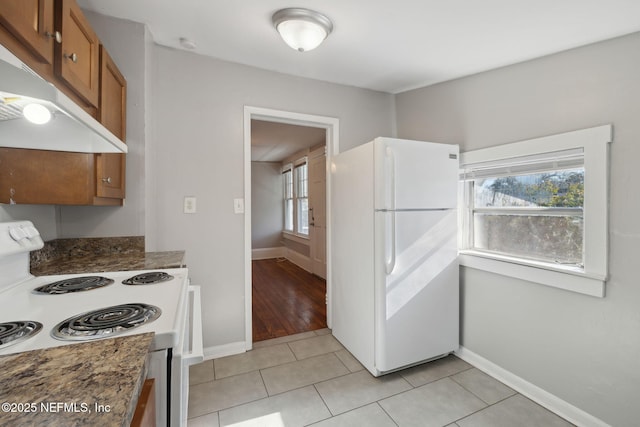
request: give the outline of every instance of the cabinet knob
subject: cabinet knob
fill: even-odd
[[[73,53],[69,55],[67,54],[63,54],[63,55],[66,59],[70,59],[73,63],[77,63],[78,59],[78,55],[75,53]]]
[[[107,178],[102,178],[102,180],[104,183],[111,184],[112,180],[111,177],[105,177]]]
[[[55,31],[54,33],[47,31],[45,32],[45,36],[49,38],[53,38],[57,43],[62,43],[62,37],[60,32],[59,31]]]

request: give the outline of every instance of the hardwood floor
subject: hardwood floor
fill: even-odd
[[[304,270],[287,260],[283,259],[252,260],[252,296],[253,338],[254,342],[319,329],[326,327],[326,306],[325,302],[326,288],[326,281]]]

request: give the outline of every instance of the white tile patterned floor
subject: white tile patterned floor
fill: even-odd
[[[287,426],[312,426],[316,427],[363,426],[505,427],[518,426],[563,427],[572,425],[564,420],[456,357],[452,356],[377,378],[370,375],[350,353],[325,329],[256,343],[253,350],[247,353],[206,361],[190,369],[189,427],[248,426],[282,427]]]

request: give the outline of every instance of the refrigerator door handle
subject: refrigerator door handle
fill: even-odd
[[[386,228],[390,234],[386,237],[385,247],[388,257],[385,261],[385,268],[387,275],[391,274],[395,267],[396,259],[396,224],[395,211],[396,207],[395,176],[395,158],[393,150],[390,146],[387,146],[385,150],[386,166],[386,193],[389,200],[385,200],[385,204],[390,211],[387,214],[387,219],[390,218],[391,222]]]
[[[384,227],[389,231],[390,235],[385,237],[385,253],[389,254],[387,259],[385,261],[385,270],[387,275],[390,275],[393,271],[395,267],[396,261],[396,211],[391,211],[386,213],[387,219],[389,219],[390,217],[391,223]]]

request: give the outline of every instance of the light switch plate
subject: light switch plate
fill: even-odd
[[[190,196],[185,196],[184,198],[183,211],[186,214],[192,214],[196,213],[196,197]]]
[[[234,213],[239,214],[244,213],[244,199],[240,198],[236,198],[235,200],[234,198]]]

